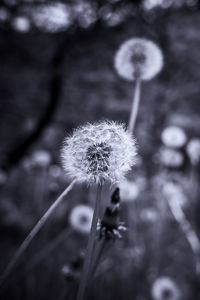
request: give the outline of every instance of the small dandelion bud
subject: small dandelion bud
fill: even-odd
[[[119,188],[116,188],[111,197],[111,204],[116,205],[118,205],[120,202],[120,193]]]
[[[99,238],[105,237],[106,239],[111,240],[109,239],[115,240],[116,238],[121,239],[122,237],[121,233],[122,231],[126,231],[126,226],[125,228],[124,223],[119,221],[119,209],[113,210],[112,207],[107,207],[105,211],[105,213],[102,220],[99,220],[97,227],[97,229],[99,232]]]
[[[136,155],[136,148],[135,141],[130,133],[124,129],[123,125],[112,122],[105,121],[93,124],[88,124],[79,128],[73,132],[73,134],[65,139],[62,151],[62,158],[63,166],[68,176],[77,180],[77,182],[97,183],[101,184],[106,181],[113,183],[119,182],[131,168],[135,163],[134,159]]]
[[[161,278],[157,278],[153,284],[151,294],[152,292],[152,298],[155,300],[180,300],[181,294],[179,287],[177,285],[171,278],[167,277],[159,277]]]
[[[160,49],[156,44],[149,40],[142,38],[133,38],[123,43],[116,54],[115,59],[115,66],[116,70],[121,77],[127,80],[132,81],[138,78],[145,80],[149,80],[153,78],[156,74],[160,72],[163,66],[163,57],[162,53]]]
[[[75,207],[74,207],[71,212],[69,217],[69,221],[71,225],[74,230],[84,234],[89,234],[90,232],[92,222],[93,214],[93,210],[90,206],[84,205],[79,205]]]
[[[110,239],[114,240],[117,238],[122,238],[121,232],[124,231],[126,231],[126,226],[125,228],[124,223],[120,222],[119,214],[120,210],[120,206],[119,202],[115,204],[112,201],[113,195],[115,195],[117,191],[117,193],[119,193],[119,189],[117,188],[113,194],[111,198],[111,205],[106,207],[106,209],[102,220],[99,220],[97,227],[97,229],[99,232],[99,238],[105,237],[106,239],[110,240]]]
[[[186,151],[191,163],[194,165],[198,164],[200,161],[200,139],[198,138],[193,138],[195,139],[191,139],[189,143],[187,144]]]
[[[164,145],[168,147],[175,148],[180,148],[184,146],[186,142],[187,138],[185,133],[183,129],[179,127],[175,126],[169,126],[164,129],[161,135],[161,139]]]

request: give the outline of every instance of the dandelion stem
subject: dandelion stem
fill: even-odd
[[[97,268],[99,261],[100,263],[101,257],[102,255],[106,245],[106,242],[108,242],[104,236],[102,241],[100,241],[101,243],[98,248],[96,252],[97,252],[96,255],[93,267],[91,272],[91,276],[95,276],[95,275]]]
[[[97,224],[98,219],[99,215],[100,202],[101,196],[102,186],[100,183],[97,188],[97,194],[95,206],[92,223],[91,231],[89,237],[84,264],[82,274],[79,288],[77,298],[77,300],[82,300],[84,299],[85,291],[87,286],[90,269],[90,268],[92,261],[92,256],[94,248],[96,234]]]
[[[140,78],[137,78],[136,80],[134,93],[132,106],[131,113],[130,115],[128,128],[130,132],[133,132],[135,127],[136,120],[138,113],[139,105],[140,101],[141,87],[141,82]]]
[[[168,204],[172,214],[179,225],[184,234],[187,241],[191,249],[192,250],[196,260],[196,270],[197,274],[200,274],[200,242],[198,237],[196,233],[193,229],[190,223],[186,220],[185,215],[181,208],[179,203],[176,202],[171,200],[172,199],[166,199],[168,200]]]
[[[46,212],[36,224],[24,241],[19,248],[15,254],[13,258],[5,270],[0,279],[0,286],[3,284],[11,272],[14,268],[16,264],[22,255],[38,232],[42,227],[47,220],[64,198],[72,188],[76,181],[75,179],[64,191],[56,200],[50,207]]]

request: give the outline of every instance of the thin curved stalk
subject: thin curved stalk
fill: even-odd
[[[62,231],[57,237],[47,244],[45,248],[38,252],[35,257],[31,260],[30,264],[26,270],[27,271],[28,271],[41,261],[47,257],[49,255],[59,246],[66,241],[67,237],[68,239],[72,232],[72,230],[68,228],[67,229]]]
[[[184,234],[187,241],[195,257],[196,261],[196,270],[197,274],[200,274],[200,241],[196,233],[189,222],[185,217],[185,215],[181,208],[179,204],[173,200],[173,202],[170,198],[166,200],[168,200],[168,204],[172,214],[174,218],[179,225]]]
[[[96,251],[97,252],[95,257],[93,266],[91,271],[89,272],[91,273],[90,276],[94,277],[99,263],[101,259],[103,253],[105,249],[106,243],[110,242],[109,241],[105,239],[107,238],[103,237],[103,241],[102,239],[101,243]]]
[[[90,268],[92,261],[92,257],[94,248],[96,233],[98,218],[99,217],[100,203],[102,187],[102,185],[98,185],[97,188],[97,193],[95,206],[92,223],[91,231],[89,237],[84,264],[82,273],[81,278],[80,284],[77,296],[77,300],[83,300],[88,282],[89,272],[90,272]]]
[[[139,77],[138,79],[136,79],[134,94],[133,99],[131,113],[130,115],[128,128],[130,132],[133,132],[135,128],[136,121],[138,113],[139,105],[140,101],[141,89],[141,81]]]
[[[64,191],[56,200],[50,207],[37,223],[28,235],[15,254],[13,258],[5,270],[0,279],[0,286],[3,284],[11,272],[14,268],[16,264],[33,239],[45,223],[50,216],[54,211],[59,204],[61,203],[64,198],[72,188],[74,185],[76,181],[75,179]]]

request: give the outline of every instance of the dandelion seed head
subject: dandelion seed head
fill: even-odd
[[[168,126],[163,130],[161,135],[161,139],[164,145],[165,145],[172,148],[180,148],[184,146],[186,142],[187,138],[185,133],[183,129],[177,126]]]
[[[125,129],[123,125],[112,122],[105,121],[93,124],[88,124],[77,129],[73,133],[73,134],[65,139],[62,151],[62,158],[63,166],[67,174],[70,178],[75,179],[79,182],[96,183],[102,183],[106,181],[113,183],[120,181],[135,163],[136,149],[135,141],[131,134],[127,131]]]
[[[119,49],[116,54],[115,59],[114,65],[116,70],[121,77],[127,80],[132,81],[140,77],[142,80],[150,80],[160,72],[163,66],[163,56],[161,51],[159,47],[153,42],[149,40],[142,38],[132,38],[123,43]]]
[[[171,278],[162,276],[164,277],[161,277],[157,278],[153,284],[152,289],[152,298],[155,300],[180,300],[181,294],[179,287],[177,285]]]
[[[89,234],[91,227],[93,215],[93,210],[90,206],[84,205],[79,205],[75,207],[74,207],[71,212],[69,218],[70,223],[72,227],[74,230],[84,234]]]

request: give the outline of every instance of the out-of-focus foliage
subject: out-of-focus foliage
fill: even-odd
[[[37,29],[46,32],[54,33],[56,32],[67,31],[75,27],[88,28],[97,22],[102,22],[110,27],[118,26],[124,22],[129,18],[137,14],[138,10],[149,23],[153,19],[160,10],[177,10],[183,8],[191,9],[193,10],[198,8],[198,0],[142,0],[137,1],[125,0],[110,0],[106,1],[96,0],[97,1],[89,0],[59,1],[49,0],[3,0],[0,6],[0,27],[11,28],[19,32],[24,33]]]

